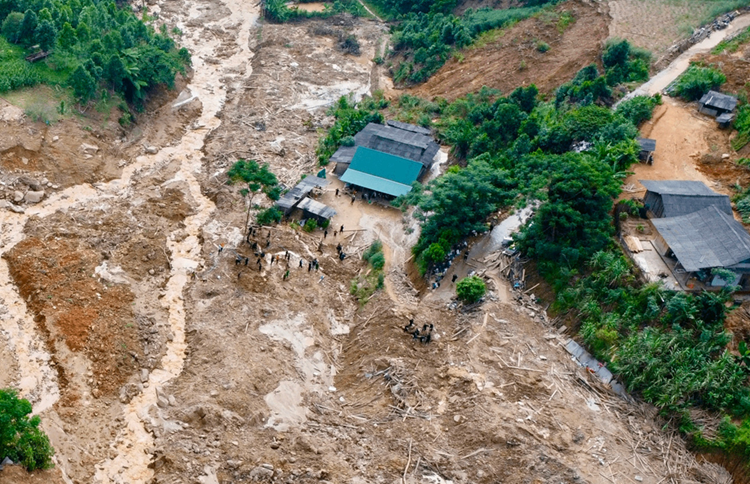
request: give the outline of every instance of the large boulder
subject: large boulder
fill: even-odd
[[[37,191],[29,191],[25,194],[24,199],[26,202],[31,204],[38,203],[43,199],[45,194],[44,190]]]

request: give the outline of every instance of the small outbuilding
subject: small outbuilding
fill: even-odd
[[[653,154],[656,148],[656,140],[647,138],[637,138],[637,142],[639,146],[639,158],[641,162],[645,162],[649,164],[653,164]]]
[[[302,211],[302,219],[312,218],[318,221],[319,223],[332,218],[336,215],[336,211],[332,208],[315,200],[309,198],[305,198],[296,207]]]
[[[710,91],[699,100],[699,110],[700,112],[717,118],[725,114],[733,113],[737,105],[737,98],[715,91]]]
[[[298,205],[303,200],[316,188],[322,188],[326,186],[330,183],[328,180],[314,176],[308,175],[276,202],[275,206],[282,211],[285,216],[289,215]]]
[[[703,183],[699,181],[671,180],[658,181],[654,180],[638,180],[647,190],[644,199],[644,205],[651,213],[653,217],[658,218],[677,217],[699,211],[710,206],[715,206],[726,215],[732,216],[732,209],[729,197],[715,192]]]

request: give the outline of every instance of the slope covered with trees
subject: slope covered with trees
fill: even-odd
[[[610,110],[612,84],[644,77],[642,55],[623,42],[613,42],[604,53],[604,73],[595,66],[586,68],[572,81],[562,86],[553,100],[541,103],[534,86],[517,89],[506,96],[486,88],[450,103],[439,99],[429,102],[410,96],[401,97],[390,113],[403,120],[433,126],[440,141],[452,147],[452,155],[459,163],[425,187],[416,183],[411,193],[393,202],[400,207],[416,206],[415,216],[423,222],[420,238],[412,250],[422,273],[433,270],[465,237],[488,230],[486,218],[495,211],[536,201],[539,205],[534,216],[516,236],[516,244],[525,255],[533,257],[542,275],[549,281],[558,296],[553,308],[579,325],[579,336],[599,359],[607,363],[633,393],[659,407],[699,449],[724,450],[750,463],[750,353],[745,342],[738,342],[740,353],[735,355],[726,348],[733,336],[725,331],[726,303],[731,300],[731,288],[718,293],[689,295],[638,283],[633,266],[616,243],[613,207],[628,167],[637,160],[637,124],[649,118],[660,98],[636,97]],[[700,423],[691,420],[691,410],[698,408],[711,412],[721,422],[717,434],[705,436]],[[368,100],[359,116],[376,116],[376,105]],[[637,214],[637,207],[628,205],[623,211]]]
[[[164,25],[158,32],[146,22],[148,17],[138,18],[128,5],[119,6],[113,1],[73,0],[0,0],[0,88],[0,92],[41,83],[57,84],[71,87],[76,98],[82,102],[112,92],[123,96],[128,101],[140,106],[150,90],[161,84],[173,88],[177,72],[184,73],[191,60],[187,49],[178,49]],[[31,64],[24,60],[24,55],[37,50],[53,52],[46,60]]]

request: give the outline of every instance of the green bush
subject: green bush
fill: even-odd
[[[676,95],[688,101],[694,101],[699,99],[709,91],[718,89],[726,80],[726,76],[717,69],[710,67],[700,67],[696,65],[691,65],[677,80],[674,85],[673,90]]]
[[[283,218],[283,214],[280,210],[275,207],[270,207],[259,212],[256,217],[256,220],[259,225],[269,225],[280,222]]]
[[[39,416],[28,417],[32,411],[32,407],[28,400],[19,398],[16,389],[0,389],[0,461],[7,457],[16,462],[20,463],[29,471],[49,468],[53,466],[51,459],[54,451],[47,436],[39,427],[41,420]]]
[[[543,41],[538,41],[536,44],[536,50],[541,53],[545,53],[550,50],[550,45]]]
[[[468,304],[473,304],[480,300],[484,295],[486,291],[486,286],[483,280],[476,276],[472,276],[461,279],[456,285],[456,293],[459,299]]]
[[[303,230],[309,233],[313,232],[314,230],[318,228],[318,224],[316,220],[312,218],[308,218],[303,226]]]
[[[655,96],[651,97],[647,96],[636,96],[623,102],[618,105],[616,112],[631,122],[634,126],[639,126],[643,121],[650,120],[654,109],[661,101],[660,97]]]

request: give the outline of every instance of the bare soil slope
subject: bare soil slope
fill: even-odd
[[[501,32],[500,36],[484,45],[467,49],[460,56],[452,58],[431,78],[424,84],[411,89],[412,93],[429,98],[440,96],[451,100],[477,90],[483,86],[495,88],[506,94],[522,85],[535,84],[542,93],[550,93],[561,84],[571,79],[577,71],[589,64],[598,62],[603,44],[608,35],[609,18],[606,4],[581,0],[575,0],[564,3],[555,9],[556,15],[545,13],[520,22]],[[564,28],[559,22],[559,15],[563,12],[569,12],[576,21]],[[549,50],[543,53],[538,49],[541,41],[551,46]]]

